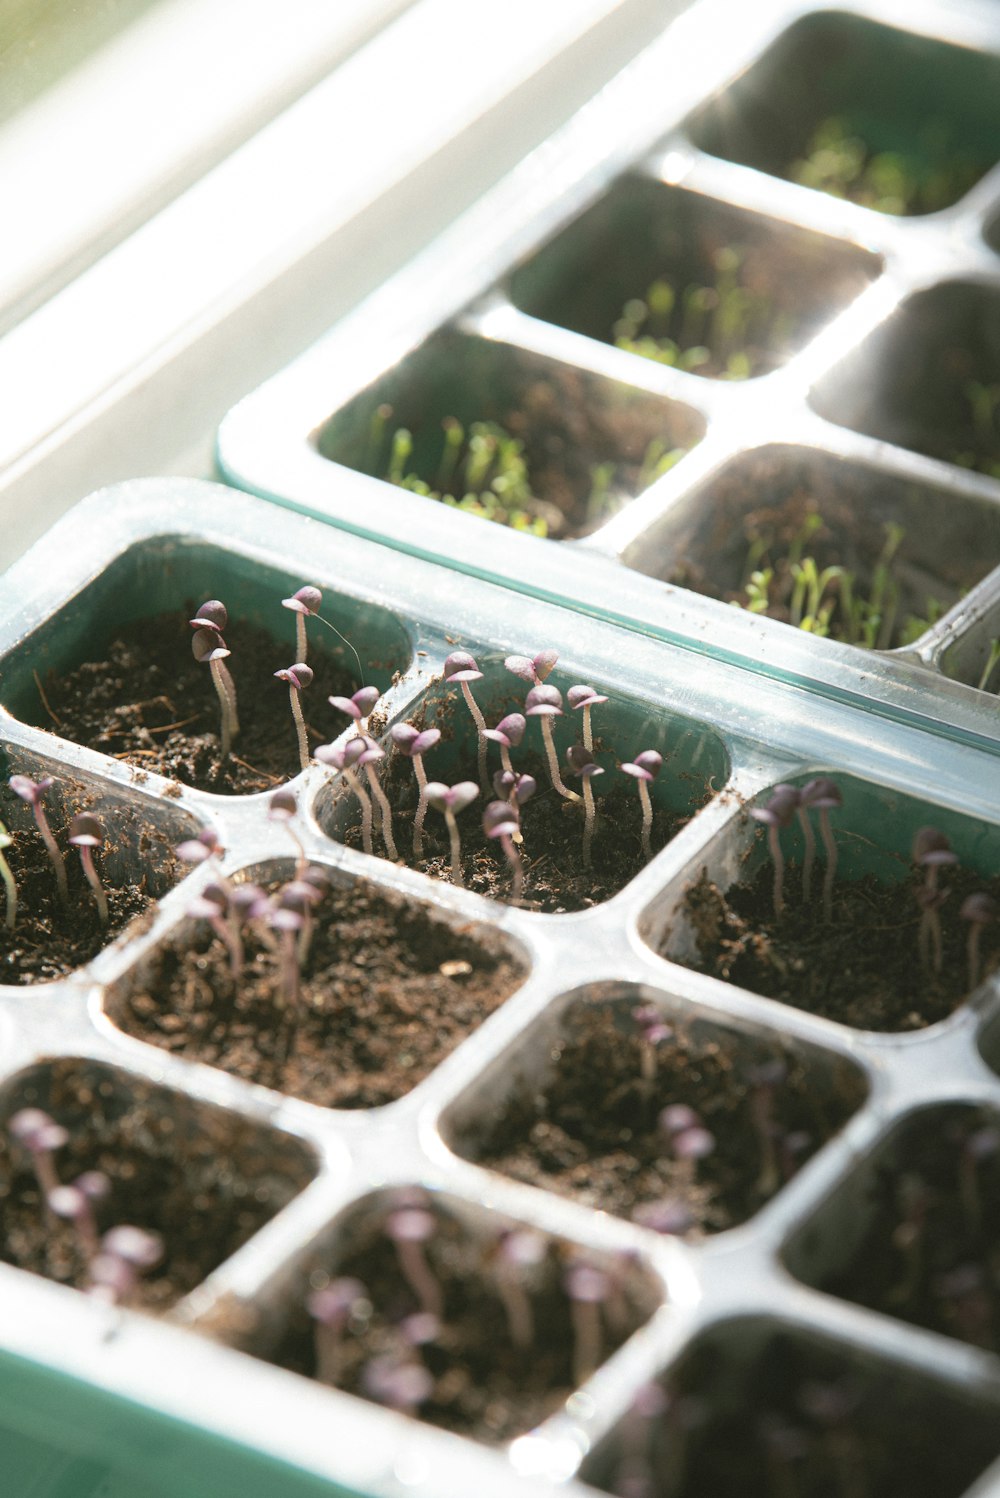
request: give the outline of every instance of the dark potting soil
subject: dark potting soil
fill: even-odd
[[[257,626],[233,619],[224,632],[231,654],[226,663],[235,682],[240,729],[227,764],[220,764],[220,707],[209,667],[193,660],[189,620],[198,604],[194,602],[185,609],[122,625],[103,660],[88,661],[61,677],[51,673],[44,683],[44,715],[38,719],[72,741],[198,789],[221,794],[245,794],[267,790],[299,773],[300,763],[288,687],[272,674],[293,664],[295,635],[290,611],[287,639],[279,640]],[[309,663],[316,676],[301,698],[311,746],[331,739],[338,730],[326,697],[349,694],[358,686],[349,671],[311,645]],[[311,717],[315,711],[321,727],[312,726]]]
[[[902,1127],[884,1151],[862,1203],[866,1226],[848,1261],[816,1281],[823,1290],[994,1352],[1000,1352],[1000,1118],[985,1108],[930,1108]],[[808,1253],[808,1229],[803,1248]]]
[[[649,1050],[624,1006],[587,1005],[569,1013],[563,1034],[552,1048],[553,1073],[536,1089],[515,1096],[468,1150],[474,1159],[518,1180],[569,1196],[597,1209],[632,1218],[646,1203],[681,1203],[690,1213],[692,1235],[724,1230],[748,1219],[837,1131],[864,1098],[860,1078],[844,1065],[809,1066],[799,1055],[719,1028],[692,1034],[679,1025],[656,1048],[656,1071],[649,1081],[643,1074],[644,1053]],[[662,1109],[674,1103],[690,1106],[716,1141],[712,1153],[693,1168],[675,1159],[656,1121]]]
[[[131,922],[141,922],[153,903],[144,872],[137,881],[116,889],[109,884],[101,851],[95,851],[94,862],[105,888],[109,911],[108,926],[102,926],[94,896],[84,877],[77,851],[71,847],[65,861],[70,900],[65,905],[59,898],[54,871],[39,834],[32,828],[18,834],[6,853],[18,890],[18,916],[13,933],[0,922],[0,982],[18,985],[49,981],[65,976],[92,959]],[[59,847],[65,847],[65,833],[55,817],[49,819]],[[150,852],[162,840],[152,828],[149,835],[139,841]],[[109,819],[104,819],[109,842],[113,834]],[[163,856],[170,858],[169,850],[163,848]]]
[[[331,886],[317,910],[315,931],[305,967],[296,1024],[280,1002],[277,958],[252,927],[248,933],[244,971],[236,990],[230,975],[228,956],[220,940],[204,927],[187,947],[167,947],[143,974],[140,987],[114,1009],[113,1018],[128,1033],[182,1056],[218,1066],[236,1076],[327,1107],[358,1108],[379,1106],[405,1094],[515,990],[525,972],[506,944],[485,926],[452,927],[419,905],[359,881],[345,887]]]
[[[885,884],[868,875],[857,881],[839,880],[835,884],[832,923],[823,922],[820,898],[802,904],[799,872],[793,865],[785,879],[786,908],[778,921],[773,914],[773,871],[765,864],[750,883],[732,886],[724,895],[704,872],[685,894],[684,917],[693,926],[700,959],[687,965],[757,993],[832,1020],[864,1029],[895,1032],[920,1029],[947,1017],[969,993],[966,925],[957,914],[967,895],[982,890],[1000,900],[1000,875],[985,879],[974,871],[957,867],[943,871],[939,884],[949,892],[942,914],[943,962],[940,975],[922,968],[918,940],[920,917],[914,894],[922,880]],[[1000,956],[995,937],[985,936],[979,979],[996,967]],[[671,955],[669,931],[661,948],[662,955]]]
[[[60,1060],[47,1067],[37,1099],[26,1092],[18,1106],[41,1106],[70,1131],[70,1141],[54,1155],[59,1179],[69,1184],[83,1171],[102,1170],[111,1182],[110,1197],[96,1209],[98,1231],[129,1223],[161,1235],[165,1257],[141,1282],[133,1302],[148,1310],[164,1311],[202,1281],[306,1185],[313,1174],[301,1145],[271,1130],[264,1140],[259,1129],[236,1115],[213,1108],[193,1109],[188,1101],[131,1075],[124,1087],[99,1069],[74,1060]],[[4,1132],[0,1137],[0,1257],[7,1262],[79,1288],[87,1284],[87,1264],[70,1225],[56,1219],[47,1221],[30,1159]]]
[[[353,1317],[341,1340],[335,1386],[366,1396],[365,1371],[375,1358],[419,1360],[433,1377],[433,1388],[417,1413],[428,1422],[496,1445],[531,1429],[560,1406],[576,1386],[594,1371],[582,1348],[577,1350],[572,1305],[562,1284],[568,1266],[585,1260],[567,1244],[550,1239],[542,1261],[520,1272],[530,1306],[533,1336],[529,1346],[516,1345],[498,1286],[497,1258],[502,1238],[470,1233],[448,1214],[435,1210],[436,1230],[423,1249],[443,1299],[443,1311],[431,1340],[414,1350],[400,1323],[422,1309],[401,1268],[395,1247],[384,1231],[385,1212],[357,1227],[334,1273],[355,1278],[364,1285],[371,1312]],[[629,1264],[609,1271],[610,1298],[595,1309],[600,1327],[594,1352],[596,1363],[603,1362],[650,1314],[656,1302],[651,1288]],[[316,1361],[313,1326],[304,1307],[298,1309],[271,1360],[294,1371],[315,1377]]]
[[[521,808],[523,887],[521,905],[527,909],[558,914],[592,907],[613,897],[642,870],[646,862],[641,840],[642,810],[634,782],[610,768],[607,773],[621,780],[608,795],[596,797],[597,810],[589,870],[583,862],[584,809],[582,802],[569,802],[552,788],[544,759],[532,751],[514,753],[513,762],[519,773],[531,773],[539,789]],[[410,760],[393,752],[384,784],[393,812],[394,837],[400,857],[412,867],[442,880],[452,879],[449,836],[443,817],[430,807],[424,820],[423,857],[413,859],[413,822],[420,795]],[[486,838],[482,828],[482,809],[496,796],[492,788],[486,798],[482,794],[457,818],[461,841],[462,872],[465,887],[499,901],[510,901],[512,872],[497,841]],[[689,818],[654,803],[651,845],[654,855],[680,831]],[[464,779],[478,783],[476,759],[462,761],[449,774],[452,784]],[[361,847],[360,826],[356,818],[343,839],[352,846]],[[594,741],[598,759],[610,764],[599,738]],[[373,851],[385,856],[384,842],[376,833]],[[696,788],[709,800],[710,788],[699,778]],[[499,767],[499,759],[491,745],[490,772]],[[426,768],[429,780],[435,776],[432,750]],[[500,712],[486,718],[497,722]],[[670,775],[669,763],[661,774]]]
[[[876,1362],[788,1332],[774,1332],[750,1358],[739,1331],[706,1339],[688,1355],[662,1397],[662,1411],[654,1415],[631,1413],[620,1427],[615,1448],[602,1458],[606,1471],[587,1479],[625,1498],[801,1498],[958,1498],[1000,1450],[994,1406],[966,1400],[928,1379],[913,1377],[889,1362]]]

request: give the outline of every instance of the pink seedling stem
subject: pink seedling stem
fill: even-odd
[[[22,775],[15,775],[9,778],[9,786],[19,797],[30,805],[39,832],[41,836],[54,871],[60,900],[65,904],[69,899],[67,878],[64,858],[57,845],[46,816],[43,804],[44,795],[54,783],[53,777],[46,777],[38,781]]]
[[[787,1079],[788,1069],[784,1062],[777,1058],[751,1068],[748,1075],[750,1086],[748,1100],[750,1118],[760,1145],[762,1166],[755,1186],[763,1198],[771,1198],[781,1183],[776,1147],[775,1107],[777,1090]]]
[[[650,861],[653,855],[651,841],[653,810],[649,786],[659,775],[663,763],[662,756],[656,750],[645,750],[637,754],[633,762],[625,762],[619,766],[622,771],[636,780],[643,816],[641,837],[643,852],[646,862]]]
[[[501,762],[504,770],[513,775],[514,771],[511,759],[510,750],[519,746],[522,741],[527,726],[525,717],[519,713],[510,713],[500,720],[494,729],[486,729],[483,736],[490,741],[497,742],[500,747]]]
[[[192,651],[196,660],[209,665],[221,709],[221,755],[223,762],[229,757],[232,741],[239,733],[239,725],[235,684],[225,662],[231,653],[221,635],[228,622],[227,610],[220,600],[208,600],[198,611],[196,618],[189,621],[195,633],[192,639]]]
[[[967,896],[959,911],[960,918],[968,924],[967,953],[967,963],[968,985],[970,991],[978,985],[980,972],[980,938],[984,929],[1000,917],[1000,906],[991,896],[984,892],[978,892]]]
[[[54,1215],[72,1223],[81,1251],[89,1264],[101,1250],[94,1208],[96,1204],[107,1199],[111,1189],[110,1179],[101,1171],[90,1171],[82,1175],[71,1185],[59,1185],[47,1195],[47,1204]]]
[[[8,931],[14,931],[16,925],[18,898],[16,882],[3,851],[12,845],[13,841],[3,823],[0,821],[0,873],[5,889],[6,906],[5,915],[5,926]]]
[[[432,1212],[418,1206],[406,1206],[389,1213],[385,1226],[386,1234],[394,1244],[401,1271],[414,1293],[423,1311],[440,1319],[443,1314],[443,1294],[440,1285],[427,1260],[425,1246],[436,1232],[436,1221]]]
[[[164,1257],[164,1244],[160,1235],[131,1225],[123,1225],[110,1229],[102,1238],[99,1252],[90,1263],[90,1282],[87,1292],[95,1298],[112,1305],[127,1304],[132,1298],[141,1276],[156,1266]]]
[[[658,1048],[674,1038],[674,1030],[665,1020],[660,1010],[653,1005],[638,1005],[632,1011],[632,1017],[639,1031],[641,1046],[640,1073],[648,1091],[656,1080],[658,1069]]]
[[[283,787],[273,791],[268,804],[268,820],[284,826],[296,849],[296,877],[299,877],[306,866],[307,860],[304,846],[293,825],[298,812],[297,800],[294,792],[288,788]]]
[[[548,1243],[543,1235],[530,1229],[518,1229],[504,1232],[494,1258],[495,1284],[504,1309],[511,1340],[514,1346],[521,1349],[528,1349],[534,1341],[535,1330],[530,1288],[535,1273],[548,1257]]]
[[[476,725],[478,737],[477,748],[479,783],[484,794],[488,792],[489,785],[487,761],[486,721],[471,691],[470,682],[481,679],[482,675],[473,656],[467,652],[459,651],[449,655],[444,662],[443,672],[446,682],[459,684],[469,711]]]
[[[594,749],[591,715],[592,707],[608,702],[608,698],[597,693],[591,685],[579,684],[569,687],[565,698],[570,708],[582,712],[582,736],[584,747],[593,754]]]
[[[519,813],[516,805],[506,801],[496,800],[487,804],[483,814],[483,830],[488,839],[498,839],[511,870],[511,903],[517,905],[521,902],[523,883],[523,864],[513,840],[520,830]]]
[[[53,1157],[54,1152],[66,1145],[69,1139],[68,1131],[43,1110],[31,1107],[18,1110],[8,1120],[8,1130],[12,1138],[30,1154],[35,1175],[44,1200],[60,1185]]]
[[[379,809],[381,830],[389,858],[395,862],[399,857],[393,834],[391,808],[374,767],[377,762],[384,758],[384,752],[374,739],[364,736],[364,751],[358,760],[358,764],[364,767],[372,799]]]
[[[821,776],[810,781],[801,789],[798,815],[805,834],[808,824],[808,817],[803,815],[803,811],[814,808],[819,812],[820,830],[826,858],[822,893],[824,920],[828,925],[833,920],[833,891],[837,865],[837,848],[829,818],[830,811],[841,807],[843,803],[842,794],[836,782],[829,777]],[[812,848],[811,831],[806,841],[804,872],[804,899],[809,900],[809,875],[811,871],[810,857]]]
[[[571,1303],[571,1316],[574,1334],[573,1371],[574,1383],[584,1384],[601,1363],[603,1336],[601,1308],[607,1301],[610,1291],[609,1275],[592,1265],[578,1263],[569,1267],[564,1277],[564,1289]]]
[[[351,1318],[369,1304],[366,1287],[358,1280],[347,1276],[332,1280],[325,1288],[312,1292],[307,1298],[306,1307],[314,1322],[315,1378],[325,1384],[334,1386],[339,1378],[344,1332]]]
[[[602,767],[598,765],[590,750],[583,743],[571,746],[567,754],[567,763],[571,774],[579,775],[582,781],[585,816],[583,839],[583,859],[585,867],[589,869],[592,865],[591,849],[595,823],[595,803],[591,782],[594,777],[604,773]]]
[[[525,701],[525,716],[539,718],[551,782],[555,790],[567,800],[579,801],[582,797],[565,786],[560,773],[552,726],[552,719],[562,715],[562,696],[557,688],[541,684],[530,688]]]
[[[361,809],[362,821],[362,842],[364,852],[369,855],[373,854],[372,837],[372,808],[369,796],[362,786],[353,768],[365,753],[365,739],[361,736],[356,736],[343,744],[320,745],[313,755],[321,763],[343,774]]]
[[[320,614],[319,610],[322,606],[322,594],[319,588],[312,585],[304,585],[290,597],[282,600],[282,605],[296,614],[296,653],[300,661],[305,662],[307,658],[306,617],[314,617],[331,630],[352,653],[357,664],[359,677],[363,679],[364,674],[359,655],[353,644],[331,623]]]
[[[449,833],[451,861],[451,881],[460,887],[464,884],[461,862],[460,836],[456,818],[458,813],[471,803],[479,794],[478,787],[472,782],[465,781],[452,786],[439,782],[429,782],[426,788],[426,799],[428,804],[444,816]]]
[[[791,825],[799,806],[800,794],[798,787],[783,783],[776,786],[769,803],[765,806],[751,808],[750,816],[767,827],[769,848],[773,866],[773,897],[774,915],[777,920],[783,913],[786,905],[783,896],[784,861],[780,844],[780,831]]]
[[[280,936],[280,952],[278,998],[278,1005],[287,1014],[289,1022],[289,1052],[297,1026],[300,991],[300,970],[298,956],[298,939],[304,925],[305,917],[297,902],[282,903],[270,912],[268,919],[270,925]],[[288,891],[282,891],[284,898]]]
[[[238,922],[227,919],[230,914],[230,890],[219,883],[213,882],[206,885],[199,895],[194,898],[187,907],[187,914],[191,919],[207,921],[228,951],[231,977],[234,983],[238,982],[244,965],[245,955]]]
[[[275,672],[274,677],[288,684],[290,704],[296,729],[300,761],[300,768],[304,771],[308,766],[310,757],[306,727],[300,699],[301,692],[313,682],[313,670],[301,660],[289,667]]]
[[[413,829],[413,857],[418,861],[423,855],[423,828],[427,810],[426,793],[428,783],[422,756],[439,742],[441,735],[439,729],[433,728],[418,731],[411,724],[395,724],[389,733],[397,749],[411,760],[418,784],[419,794]]]
[[[93,861],[93,849],[102,847],[104,842],[104,829],[99,820],[90,813],[76,813],[70,824],[68,840],[79,851],[84,874],[93,891],[101,923],[105,927],[109,921],[108,901]]]
[[[947,894],[939,889],[938,876],[940,868],[957,864],[958,860],[946,835],[936,828],[925,825],[917,830],[912,843],[911,856],[914,863],[925,871],[925,883],[916,895],[922,914],[918,937],[918,949],[922,968],[940,974],[943,964],[942,940],[939,912]]]

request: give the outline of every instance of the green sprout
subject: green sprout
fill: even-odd
[[[775,308],[770,298],[741,280],[744,252],[740,247],[726,246],[716,251],[712,259],[715,278],[709,286],[693,283],[678,289],[664,277],[653,281],[642,298],[628,299],[612,329],[614,346],[678,369],[731,380],[743,380],[771,366],[764,346],[773,350],[787,344],[793,329],[790,315]]]
[[[856,120],[849,117],[829,116],[816,125],[803,157],[792,162],[787,173],[794,182],[887,214],[899,216],[936,212],[955,202],[971,188],[981,175],[982,167],[951,149],[948,130],[940,120],[929,119],[902,151],[871,151]]]
[[[18,899],[16,883],[3,850],[13,845],[13,840],[4,824],[0,821],[0,874],[6,891],[6,907],[5,924],[8,931],[14,931],[16,922]]]
[[[989,653],[983,670],[978,682],[978,690],[986,690],[993,672],[1000,660],[1000,636],[991,640]]]

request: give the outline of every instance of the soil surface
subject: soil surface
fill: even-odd
[[[885,885],[870,875],[856,881],[838,881],[835,886],[832,923],[824,923],[819,898],[803,906],[794,866],[785,879],[786,907],[779,921],[773,915],[772,870],[765,864],[751,883],[732,886],[724,895],[704,872],[685,894],[684,916],[694,928],[700,960],[689,964],[696,969],[800,1009],[862,1029],[895,1032],[920,1029],[947,1017],[968,994],[967,926],[957,915],[966,896],[982,889],[1000,901],[1000,874],[988,880],[971,870],[954,867],[943,872],[940,883],[949,891],[942,915],[943,967],[939,975],[921,967],[918,943],[920,916],[914,894],[921,880]],[[996,936],[984,936],[980,980],[1000,962]],[[669,931],[660,952],[672,957]]]
[[[823,1290],[995,1352],[1000,1351],[1000,1117],[983,1109],[934,1109],[922,1113],[896,1136],[883,1155],[865,1199],[868,1227],[847,1263],[818,1282]]]
[[[153,904],[144,872],[138,882],[116,889],[103,879],[110,914],[107,928],[101,923],[94,895],[85,880],[77,851],[70,847],[65,862],[70,900],[65,906],[59,898],[53,867],[38,833],[33,828],[18,834],[6,854],[18,888],[18,916],[13,933],[0,923],[0,983],[20,985],[60,979],[91,960],[134,920],[136,935]],[[66,844],[62,827],[52,818],[53,832],[61,848]],[[93,858],[99,874],[103,867],[102,854],[98,850]],[[157,847],[157,858],[162,858],[158,844],[146,839],[149,848]]]
[[[312,1174],[303,1147],[275,1132],[267,1134],[227,1111],[198,1107],[180,1096],[129,1077],[127,1094],[102,1068],[61,1060],[45,1069],[37,1096],[24,1094],[17,1106],[41,1106],[70,1131],[70,1141],[54,1155],[60,1181],[71,1183],[82,1171],[103,1170],[112,1184],[108,1200],[98,1206],[98,1231],[129,1223],[159,1234],[164,1242],[164,1259],[141,1281],[133,1303],[147,1310],[164,1311],[201,1282],[307,1184]],[[0,1138],[0,1210],[3,1224],[0,1255],[7,1262],[81,1289],[87,1282],[87,1262],[71,1226],[56,1219],[47,1222],[30,1159],[5,1133]]]
[[[401,1268],[395,1245],[386,1237],[384,1213],[357,1229],[346,1252],[336,1261],[336,1275],[357,1278],[365,1288],[368,1305],[351,1322],[340,1343],[334,1385],[371,1398],[365,1374],[374,1359],[419,1362],[432,1374],[432,1387],[416,1413],[428,1422],[496,1445],[531,1429],[558,1408],[576,1387],[649,1316],[655,1303],[651,1289],[630,1264],[608,1273],[609,1295],[604,1305],[594,1307],[600,1323],[592,1362],[576,1344],[572,1305],[563,1286],[569,1265],[587,1262],[565,1242],[537,1240],[542,1260],[519,1273],[530,1307],[531,1344],[517,1346],[501,1297],[499,1259],[503,1235],[471,1234],[449,1215],[436,1210],[433,1235],[422,1247],[444,1303],[431,1340],[416,1348],[407,1339],[404,1320],[422,1308]],[[315,1376],[314,1329],[303,1307],[294,1317],[272,1360],[291,1370]],[[406,1193],[406,1201],[421,1205],[420,1193]]]
[[[36,720],[72,741],[198,789],[219,794],[244,794],[267,790],[293,777],[301,768],[287,684],[274,679],[273,672],[293,664],[294,628],[290,612],[288,641],[280,641],[259,627],[233,619],[224,632],[231,655],[226,663],[235,682],[241,729],[226,766],[220,764],[220,708],[209,667],[193,660],[190,621],[198,604],[194,602],[184,609],[122,626],[101,660],[89,661],[60,677],[52,674],[44,681],[44,713]],[[312,646],[308,661],[316,676],[301,698],[311,746],[331,739],[339,729],[326,697],[351,694],[358,685],[349,671]],[[315,712],[320,728],[310,722]]]
[[[554,1072],[538,1090],[515,1097],[470,1152],[479,1162],[514,1178],[568,1196],[594,1208],[643,1221],[643,1206],[667,1201],[684,1206],[690,1219],[686,1234],[697,1236],[735,1226],[756,1212],[845,1121],[865,1095],[861,1080],[846,1067],[810,1066],[794,1053],[718,1029],[689,1033],[679,1026],[655,1047],[655,1065],[627,1007],[590,1005],[571,1012],[563,1037],[553,1047]],[[677,1103],[692,1108],[715,1141],[710,1155],[693,1165],[675,1158],[657,1122],[661,1110]]]
[[[421,906],[357,881],[345,887],[331,886],[317,910],[314,934],[305,966],[297,1014],[281,1005],[278,956],[255,926],[246,935],[246,965],[235,991],[224,944],[203,925],[189,946],[165,948],[132,995],[113,1007],[112,1017],[128,1033],[175,1053],[216,1066],[242,1078],[330,1108],[376,1107],[404,1095],[520,985],[525,970],[489,927],[451,927]]]
[[[586,1478],[622,1498],[801,1498],[958,1498],[1000,1450],[995,1407],[961,1398],[929,1380],[908,1375],[893,1364],[850,1356],[832,1347],[778,1331],[749,1359],[743,1337],[735,1333],[702,1343],[684,1359],[671,1387],[643,1392],[644,1405],[625,1419],[603,1464],[607,1471]]]

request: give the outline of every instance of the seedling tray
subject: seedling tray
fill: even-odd
[[[963,864],[989,879],[1000,866],[1000,789],[990,749],[927,733],[808,690],[593,618],[583,632],[577,612],[445,569],[220,486],[163,478],[119,485],[85,500],[9,572],[0,629],[0,725],[5,773],[49,773],[100,798],[108,821],[125,805],[171,839],[211,823],[220,834],[230,877],[287,878],[295,858],[286,832],[267,818],[268,796],[201,792],[69,741],[49,719],[38,685],[100,654],[119,629],[212,590],[227,600],[232,617],[261,622],[289,652],[295,632],[279,601],[307,576],[384,688],[376,717],[384,744],[391,724],[427,714],[446,728],[440,768],[459,771],[474,739],[447,710],[441,665],[456,647],[476,655],[491,699],[502,689],[504,656],[557,650],[556,684],[588,681],[609,697],[594,726],[606,765],[655,742],[667,761],[654,790],[657,808],[688,819],[612,897],[578,913],[544,914],[358,851],[343,779],[314,764],[299,775],[290,719],[287,777],[298,798],[302,842],[339,891],[365,887],[467,940],[501,947],[517,971],[508,997],[410,1089],[384,1106],[323,1107],[125,1033],[126,1017],[165,957],[197,941],[188,907],[210,872],[177,870],[146,928],[125,932],[83,968],[50,985],[0,986],[1,1113],[48,1100],[79,1133],[137,1108],[146,1121],[171,1118],[180,1148],[219,1141],[228,1171],[265,1170],[261,1223],[233,1253],[213,1229],[205,1276],[159,1317],[104,1308],[73,1289],[0,1263],[0,1354],[11,1443],[44,1492],[261,1493],[441,1494],[618,1491],[635,1400],[656,1379],[699,1413],[688,1434],[692,1469],[764,1384],[780,1410],[801,1380],[850,1391],[873,1491],[897,1469],[957,1498],[1000,1453],[998,1357],[961,1334],[863,1304],[851,1268],[880,1224],[871,1182],[907,1169],[924,1130],[947,1155],[950,1119],[993,1120],[1000,1109],[1000,985],[994,974],[939,1022],[898,1034],[819,1017],[693,970],[686,890],[706,867],[721,888],[765,864],[764,839],[747,813],[776,783],[829,773],[843,785],[844,810],[835,816],[842,877],[902,878],[914,829],[929,822],[947,832]],[[485,1253],[503,1227],[524,1226],[618,1274],[631,1311],[594,1371],[544,1418],[494,1449],[276,1368],[310,1285],[370,1246],[398,1190],[419,1191],[451,1235]],[[557,1083],[562,1058],[590,1017],[632,1034],[635,1005],[653,1006],[694,1058],[721,1066],[730,1131],[750,1133],[740,1069],[779,1060],[818,1113],[784,1183],[687,1239],[662,1234],[579,1190],[531,1185],[485,1163],[498,1125]],[[662,1081],[670,1100],[687,1100],[684,1068]]]
[[[992,694],[977,689],[1000,623],[1000,484],[969,434],[968,390],[992,382],[1000,268],[996,253],[1000,149],[992,107],[1000,70],[1000,22],[991,5],[937,5],[845,4],[833,9],[774,2],[739,9],[708,0],[675,24],[573,120],[423,254],[291,366],[235,408],[220,428],[221,472],[238,485],[398,549],[758,671],[945,735],[995,743],[1000,732]],[[809,494],[835,536],[834,559],[870,581],[890,524],[903,528],[898,570],[905,610],[919,617],[931,597],[942,613],[895,647],[868,651],[725,604],[747,574],[746,516],[764,503],[778,507]],[[540,498],[554,501],[570,522],[567,541],[524,534],[385,482],[392,427],[413,432],[412,470],[432,484],[446,418],[500,423],[522,438]],[[734,273],[760,306],[748,379],[729,379],[716,355],[699,370],[671,367],[614,344],[627,304],[667,279],[679,306],[685,290]],[[941,137],[962,166],[960,177],[902,214],[839,198],[792,180],[825,119],[840,116],[866,137],[870,154],[911,151],[918,175],[934,176]],[[597,467],[608,464],[624,508],[596,529],[582,516]],[[651,437],[687,454],[637,496]],[[718,598],[676,585],[696,575]]]

